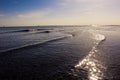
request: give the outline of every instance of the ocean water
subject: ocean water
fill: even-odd
[[[120,80],[120,30],[120,26],[115,25],[103,26],[105,25],[97,26],[88,25],[84,26],[41,26],[37,27],[33,26],[29,27],[24,26],[22,27],[0,27],[0,80]]]

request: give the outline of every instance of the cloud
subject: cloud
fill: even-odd
[[[18,14],[17,17],[17,18],[22,19],[38,19],[43,18],[50,14],[51,10],[49,9],[45,9],[47,10],[41,10],[28,12],[22,14]]]
[[[20,12],[18,12],[13,15],[9,16],[3,15],[1,13],[2,19],[1,17],[0,22],[1,24],[12,25],[39,25],[59,24],[57,25],[62,24],[94,24],[107,24],[111,23],[116,24],[120,24],[120,18],[119,14],[120,12],[119,8],[116,4],[120,3],[119,0],[117,3],[117,0],[58,0],[58,2],[56,4],[49,8],[43,8],[39,10],[35,10],[18,13]],[[110,8],[113,7],[113,9]],[[115,10],[116,8],[116,12]]]
[[[65,14],[69,14],[66,12],[69,12],[72,16],[73,12],[75,16],[76,13],[78,16],[84,15],[83,14],[87,15],[91,15],[100,14],[98,15],[104,14],[108,14],[109,16],[110,13],[113,14],[113,12],[119,13],[118,12],[120,13],[119,6],[120,8],[120,5],[117,4],[120,4],[120,1],[114,0],[59,0],[59,6],[60,10],[65,10],[63,11],[67,13]]]
[[[0,17],[3,17],[5,15],[1,14],[0,13]]]
[[[71,7],[78,8],[82,9],[80,8],[84,9],[89,8],[94,8],[92,9],[97,8],[100,9],[98,8],[103,8],[107,6],[112,3],[114,2],[111,0],[62,0],[58,2],[60,3],[59,4],[62,6]]]
[[[7,26],[14,25],[36,25],[43,24],[44,22],[44,25],[46,21],[44,20],[47,18],[48,18],[52,11],[51,9],[47,8],[46,9],[34,11],[31,11],[23,13],[17,13],[13,15],[7,15],[4,17],[0,19],[0,25],[9,25]]]

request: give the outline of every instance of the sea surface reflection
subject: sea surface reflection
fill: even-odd
[[[87,72],[87,79],[92,80],[103,80],[104,76],[104,72],[106,69],[106,68],[103,64],[103,63],[99,61],[100,60],[96,58],[101,54],[99,50],[97,49],[97,45],[98,46],[100,42],[105,40],[105,36],[104,35],[92,33],[94,37],[95,41],[94,44],[95,42],[95,44],[92,48],[90,52],[89,51],[88,55],[83,58],[83,60],[79,61],[79,63],[75,65],[75,69],[79,70],[83,70]],[[79,73],[77,72],[78,73],[75,72],[73,73],[77,75]]]
[[[95,60],[96,54],[100,54],[96,48],[94,46],[92,49],[86,57],[76,65],[75,66],[76,69],[82,69],[88,71],[88,76],[89,80],[102,80],[104,76],[104,72],[102,71],[105,71],[106,67],[101,64],[101,62],[99,62],[96,58]]]

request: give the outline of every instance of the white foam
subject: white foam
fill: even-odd
[[[101,41],[105,40],[105,36],[101,34],[96,34],[95,37],[96,40],[100,40]]]

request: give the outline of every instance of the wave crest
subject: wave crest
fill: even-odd
[[[101,41],[105,40],[105,36],[101,34],[96,34],[95,37],[95,39]]]

